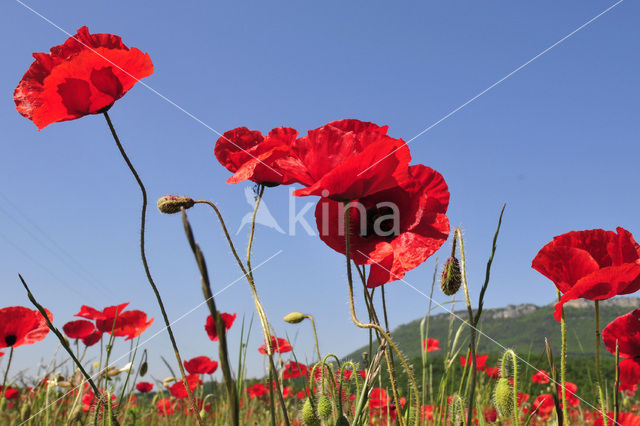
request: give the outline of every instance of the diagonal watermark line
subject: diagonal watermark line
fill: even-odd
[[[625,0],[619,0],[583,24],[524,63],[491,85],[468,100],[461,105],[454,109],[438,120],[424,129],[415,136],[406,142],[407,145],[430,130],[449,118],[506,80],[568,39],[622,3]],[[356,176],[359,176],[385,159],[403,147],[398,147],[384,157],[377,161],[361,172]]]
[[[211,296],[195,306],[170,323],[171,326],[180,321],[208,302],[210,299],[215,297],[222,293],[232,286],[246,277],[244,274],[243,275],[234,280]],[[25,424],[46,410],[50,407],[69,395],[79,388],[82,384],[74,387],[21,423],[20,426]],[[126,357],[138,348],[143,346],[150,341],[166,330],[168,326],[165,326],[148,338],[140,343],[134,350],[130,350],[109,363],[114,364]],[[284,251],[280,250],[251,269],[253,272],[276,257]],[[102,371],[99,371],[90,378],[94,379],[101,375]],[[105,369],[109,367],[106,365]]]
[[[478,328],[473,326],[453,311],[448,309],[440,303],[429,296],[401,277],[398,281],[400,281],[423,296],[431,302],[435,304],[454,317],[459,320],[465,325],[472,329],[498,346],[505,352],[508,348]],[[388,269],[371,258],[366,254],[359,250],[356,251],[366,258],[372,263],[385,270],[393,276],[394,274]],[[573,393],[578,399],[597,412],[601,408],[596,407],[582,398],[577,393]],[[516,358],[536,371],[539,369],[520,356],[514,351]],[[550,382],[561,387],[561,383],[554,380],[549,375]]]
[[[140,84],[197,122],[224,139],[229,142],[235,147],[244,152],[278,175],[283,176],[280,172],[274,169],[226,137],[218,131],[197,117],[193,114],[141,80],[137,78],[121,67],[78,39],[73,35],[43,15],[20,0],[14,0],[18,3],[60,31],[66,35],[75,39],[80,44],[85,47],[98,56],[111,64],[120,70]]]

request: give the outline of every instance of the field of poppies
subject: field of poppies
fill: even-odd
[[[337,120],[302,134],[294,128],[278,127],[265,134],[242,126],[225,132],[215,143],[214,155],[231,174],[227,183],[252,182],[256,198],[247,246],[238,248],[216,203],[183,195],[167,195],[157,200],[157,210],[181,220],[201,278],[202,293],[210,314],[203,325],[210,340],[217,343],[218,355],[183,359],[146,257],[145,239],[148,198],[144,182],[127,155],[108,112],[137,83],[154,72],[151,56],[110,34],[93,34],[84,26],[62,44],[50,48],[50,53],[33,53],[35,59],[13,91],[17,111],[41,130],[53,123],[75,120],[91,114],[101,114],[141,193],[140,238],[141,263],[158,305],[176,358],[165,361],[173,376],[159,380],[149,378],[146,349],[139,348],[140,338],[155,320],[131,303],[109,306],[79,306],[75,318],[61,318],[31,291],[28,281],[19,276],[31,306],[0,306],[0,420],[1,424],[204,425],[275,424],[332,425],[475,425],[492,424],[531,425],[555,424],[640,425],[640,406],[636,392],[640,377],[640,308],[601,325],[598,302],[640,291],[640,247],[626,228],[570,231],[549,239],[532,261],[532,267],[551,281],[547,291],[557,297],[554,316],[562,333],[562,349],[558,355],[547,345],[545,368],[532,371],[528,356],[508,349],[498,361],[478,352],[478,340],[484,336],[480,325],[485,293],[490,284],[492,260],[499,254],[499,235],[505,207],[499,213],[479,299],[471,300],[467,275],[463,231],[450,228],[447,212],[450,194],[444,176],[427,165],[414,163],[405,140],[388,135],[388,126],[354,119]],[[370,333],[371,349],[363,361],[353,362],[321,350],[316,334],[315,363],[300,363],[290,342],[278,334],[278,326],[261,300],[259,278],[251,265],[257,212],[265,192],[277,185],[295,185],[295,197],[320,197],[314,210],[319,238],[331,249],[343,255],[352,324]],[[421,265],[438,251],[445,262],[434,275],[432,290],[464,301],[469,315],[460,327],[451,325],[447,342],[429,337],[429,314],[421,324],[422,357],[419,364],[407,359],[390,335],[384,290],[387,283],[403,280],[405,273]],[[230,248],[229,262],[236,263],[251,291],[263,344],[257,348],[243,344],[236,348],[227,343],[227,332],[238,333],[245,343],[249,324],[217,307],[204,257],[188,218],[188,209],[211,208]],[[594,301],[593,340],[582,344],[593,345],[596,397],[586,398],[567,373],[566,336],[572,324],[566,324],[562,306],[576,298]],[[20,356],[21,345],[36,345],[45,338],[57,339],[69,362],[14,375],[12,360]],[[246,380],[246,351],[260,351],[269,370],[262,380]],[[317,331],[312,315],[293,311],[283,321]],[[111,361],[112,348],[119,339],[132,347],[125,365]],[[353,292],[363,292],[368,317],[358,317]],[[605,371],[601,345],[615,357],[615,371]],[[441,373],[434,375],[435,358]],[[451,251],[441,249],[449,240]]]

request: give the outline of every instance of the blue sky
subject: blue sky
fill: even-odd
[[[280,125],[295,127],[302,133],[336,119],[353,118],[389,125],[389,135],[408,140],[614,3],[601,1],[537,2],[415,2],[392,6],[385,2],[266,3],[262,2],[68,2],[26,1],[28,5],[70,33],[85,24],[91,31],[120,34],[126,44],[150,53],[156,71],[143,81],[220,133],[242,125],[265,132]],[[640,5],[627,0],[411,143],[412,159],[441,171],[451,189],[449,220],[464,230],[473,300],[477,300],[500,206],[508,203],[485,306],[551,302],[556,293],[552,284],[529,266],[537,251],[554,236],[571,230],[622,227],[640,233],[638,192],[640,144],[638,50]],[[145,337],[161,330],[161,316],[145,278],[138,252],[139,191],[118,153],[101,115],[49,126],[41,131],[16,112],[11,93],[32,61],[31,54],[62,43],[68,36],[15,1],[0,4],[0,34],[4,40],[0,106],[2,129],[0,187],[0,282],[3,306],[30,305],[16,275],[21,272],[39,298],[53,313],[60,327],[84,304],[97,307],[128,301],[157,319]],[[227,172],[213,157],[215,133],[139,84],[109,111],[122,141],[147,186],[152,202],[164,194],[182,194],[217,202],[234,234],[248,210],[244,185],[226,185]],[[256,271],[258,290],[277,334],[290,336],[300,360],[313,357],[312,334],[308,323],[292,327],[281,318],[294,309],[316,316],[322,352],[344,355],[367,341],[367,334],[350,324],[343,258],[300,227],[290,236],[259,225],[255,242],[254,265],[282,252]],[[198,274],[178,217],[162,215],[151,206],[148,217],[148,258],[172,320],[180,317],[202,302]],[[197,239],[206,255],[215,292],[240,277],[212,211],[201,206],[189,212]],[[173,326],[184,357],[217,356],[216,346],[207,339],[203,327],[207,307],[201,306]],[[429,301],[401,282],[386,285],[392,327],[425,315]],[[254,309],[247,282],[239,281],[216,298],[220,310],[250,317]],[[19,348],[14,372],[49,360],[57,344],[51,335],[41,344]],[[265,200],[274,218],[286,229],[290,200],[288,187],[268,189]],[[146,343],[156,378],[168,374],[158,357],[173,358],[166,333]],[[428,293],[436,256],[405,277],[414,286]],[[256,349],[262,342],[255,325],[249,348],[250,375],[262,374],[263,361]],[[239,344],[239,321],[229,334],[233,352]],[[241,248],[246,242],[246,228],[233,237]],[[116,343],[115,356],[128,350],[128,344]],[[295,199],[297,212],[311,199]],[[448,241],[438,255],[444,260],[451,245]],[[313,225],[313,208],[304,216]],[[447,300],[436,290],[436,301]]]

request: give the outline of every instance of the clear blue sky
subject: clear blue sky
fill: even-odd
[[[70,33],[85,24],[91,31],[121,34],[125,43],[150,53],[156,72],[143,81],[220,132],[242,125],[265,131],[283,124],[304,132],[333,120],[350,117],[390,125],[390,135],[408,140],[614,3],[601,1],[473,2],[418,2],[390,7],[388,2],[124,2],[56,2],[27,0],[27,4]],[[638,48],[640,4],[628,0],[411,143],[413,160],[442,172],[451,191],[450,222],[464,229],[473,299],[477,298],[500,206],[508,203],[486,302],[488,308],[523,303],[547,304],[556,296],[553,285],[529,266],[537,251],[554,236],[570,230],[623,226],[640,237],[638,189],[640,148]],[[16,275],[22,273],[61,326],[84,304],[100,307],[125,301],[157,318],[146,337],[161,329],[161,316],[145,278],[138,251],[140,193],[118,153],[101,115],[52,125],[40,131],[16,112],[11,93],[32,61],[31,54],[61,43],[68,37],[18,3],[10,0],[0,4],[0,34],[4,44],[0,70],[2,141],[0,145],[0,281],[2,306],[30,305]],[[242,185],[226,185],[227,172],[212,156],[217,135],[139,84],[110,110],[121,139],[147,186],[152,202],[162,195],[177,193],[216,201],[234,233],[248,209]],[[368,335],[350,324],[343,258],[299,227],[295,236],[283,235],[266,227],[257,227],[254,264],[284,251],[255,272],[259,290],[269,317],[278,334],[289,333],[300,360],[313,355],[311,327],[287,325],[280,318],[294,309],[316,316],[322,351],[344,355],[364,343]],[[162,215],[150,206],[147,255],[172,320],[202,301],[198,274],[178,217]],[[215,291],[240,277],[211,210],[201,207],[189,211],[197,238],[207,258]],[[204,354],[217,358],[217,349],[203,331],[206,308],[201,306],[174,326],[185,359]],[[400,282],[386,285],[392,327],[425,314],[429,301]],[[247,283],[241,280],[216,298],[220,310],[251,316],[254,310]],[[19,348],[14,372],[50,358],[57,343],[51,335],[41,344]],[[287,224],[289,187],[267,190],[266,203],[282,227]],[[166,333],[148,342],[155,377],[168,374],[158,356],[173,359]],[[436,256],[405,276],[408,282],[427,292]],[[255,326],[249,349],[250,375],[261,374],[260,337]],[[238,344],[239,322],[229,334],[233,352]],[[243,247],[247,236],[246,228],[235,239]],[[438,256],[445,259],[451,243],[447,242]],[[116,356],[129,346],[116,343]],[[447,300],[438,290],[435,300]],[[305,216],[313,225],[312,209]]]

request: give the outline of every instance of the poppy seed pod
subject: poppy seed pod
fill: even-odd
[[[461,284],[461,273],[459,261],[456,257],[452,256],[447,259],[447,260],[444,266],[443,271],[441,277],[441,288],[444,294],[448,296],[451,296],[457,293],[460,288]]]
[[[514,408],[513,403],[513,390],[510,383],[508,379],[504,378],[500,378],[497,383],[494,392],[494,402],[500,416],[507,418],[511,416]]]
[[[163,213],[168,214],[172,214],[180,212],[181,208],[188,209],[192,207],[196,203],[193,199],[189,197],[171,195],[167,195],[158,199],[157,204],[158,209]]]
[[[310,397],[305,402],[302,409],[302,416],[303,424],[307,426],[320,426],[321,422],[316,413]]]
[[[302,322],[306,317],[307,316],[299,312],[291,312],[284,317],[284,321],[285,321],[291,324],[296,324]]]
[[[327,396],[325,395],[324,395],[319,398],[318,405],[318,414],[322,420],[326,422],[331,415],[332,413],[332,407],[331,402]]]

